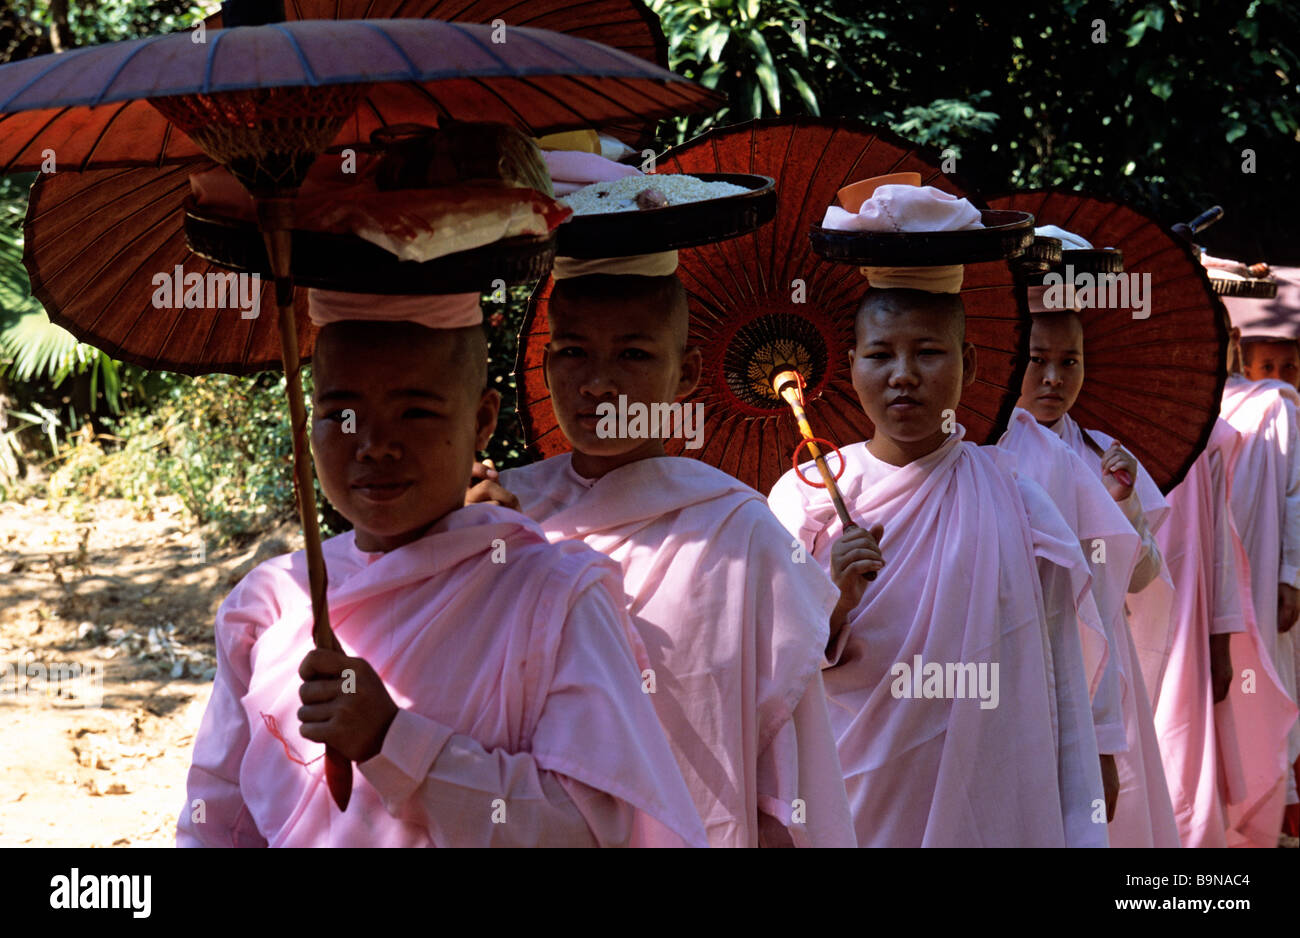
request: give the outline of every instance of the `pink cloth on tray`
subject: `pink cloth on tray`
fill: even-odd
[[[557,197],[562,197],[596,182],[607,182],[631,176],[644,175],[639,168],[611,160],[597,154],[578,151],[545,151],[543,155],[551,175],[553,188]]]

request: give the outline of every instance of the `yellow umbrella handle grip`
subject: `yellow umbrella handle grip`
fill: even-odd
[[[786,370],[775,375],[773,379],[773,390],[787,402],[795,416],[803,441],[802,445],[807,446],[829,494],[844,529],[857,526],[850,517],[841,492],[817,443],[817,439],[812,431],[805,412],[802,392],[803,378],[794,370]],[[876,578],[875,571],[864,574],[869,581]]]

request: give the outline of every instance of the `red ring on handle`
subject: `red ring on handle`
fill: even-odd
[[[798,454],[807,443],[814,442],[825,445],[829,452],[833,452],[840,459],[840,466],[838,471],[833,477],[836,482],[842,477],[845,469],[845,461],[837,446],[830,441],[820,438],[813,437],[811,438],[803,438],[792,453],[792,465],[799,478],[807,485],[818,488],[827,488],[824,483],[811,480],[803,476],[799,468]]]

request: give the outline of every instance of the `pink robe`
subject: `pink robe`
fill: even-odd
[[[824,675],[859,846],[1063,846],[1066,842],[1058,774],[1054,681],[1042,593],[1036,568],[1035,531],[1017,481],[988,451],[963,441],[961,428],[934,452],[900,469],[878,461],[861,442],[842,448],[846,466],[840,485],[851,515],[863,528],[882,522],[884,566],[840,634]],[[776,514],[825,570],[842,528],[828,495],[797,480],[791,471],[777,481],[768,500]]]
[[[347,811],[340,814],[323,783],[323,746],[300,736],[297,667],[313,644],[304,552],[277,557],[253,569],[223,602],[217,618],[218,675],[196,741],[177,845],[268,846],[705,845],[704,833],[652,708],[643,696],[615,565],[579,545],[553,546],[523,515],[494,506],[476,505],[449,513],[421,539],[384,554],[359,551],[352,531],[324,541],[332,623],[345,652],[364,659],[377,671],[400,709],[378,754],[354,768],[354,788]]]
[[[1277,631],[1277,598],[1279,581],[1300,588],[1300,433],[1297,414],[1300,397],[1292,386],[1273,380],[1254,382],[1234,374],[1225,385],[1221,415],[1241,433],[1244,442],[1232,468],[1234,480],[1231,500],[1234,517],[1250,562],[1252,592],[1259,633],[1268,650],[1279,678],[1291,699],[1297,701],[1297,654],[1300,650],[1296,626],[1284,634]],[[1288,736],[1288,765],[1293,765],[1300,754],[1300,722],[1292,726]],[[1297,803],[1294,773],[1287,772],[1287,804]]]
[[[1058,436],[1037,422],[1027,411],[1015,407],[1006,432],[997,445],[1017,455],[1018,471],[1040,485],[1049,495],[1071,529],[1075,532],[1092,574],[1092,592],[1099,615],[1097,624],[1081,619],[1080,641],[1084,652],[1099,753],[1114,754],[1127,750],[1122,707],[1122,681],[1118,667],[1119,655],[1111,652],[1124,628],[1123,611],[1128,582],[1140,543],[1136,534],[1105,489],[1077,456]]]
[[[1128,629],[1124,608],[1128,585],[1140,545],[1139,537],[1097,477],[1055,433],[1039,424],[1029,412],[1015,407],[1006,432],[996,445],[1016,455],[1018,472],[1036,482],[1049,496],[1074,534],[1090,567],[1094,617],[1086,604],[1080,609],[1078,634],[1091,704],[1091,719],[1096,742],[1095,751],[1117,757],[1129,749],[1124,721],[1123,686],[1119,653],[1111,653]]]
[[[1162,762],[1147,685],[1158,684],[1172,650],[1173,632],[1170,626],[1174,598],[1172,582],[1153,536],[1168,515],[1168,504],[1140,462],[1133,492],[1120,507],[1143,543],[1134,567],[1159,571],[1142,590],[1128,596],[1127,628],[1119,631],[1114,649],[1120,672],[1127,751],[1115,754],[1120,786],[1114,819],[1108,827],[1111,847],[1179,847],[1178,830]],[[1079,425],[1067,414],[1051,427],[1100,480],[1101,457],[1085,444]],[[1114,439],[1092,429],[1088,432],[1104,452]]]
[[[1168,498],[1171,512],[1156,537],[1175,583],[1174,644],[1160,683],[1151,689],[1157,733],[1183,847],[1226,847],[1232,841],[1254,840],[1261,846],[1275,846],[1283,808],[1283,752],[1287,726],[1297,712],[1279,685],[1255,627],[1248,587],[1249,573],[1228,505],[1230,466],[1242,439],[1225,421],[1219,420],[1204,451]],[[1218,704],[1212,702],[1210,636],[1231,633],[1230,652],[1235,676],[1226,699]]]
[[[839,592],[815,564],[796,562],[795,546],[758,493],[723,472],[692,459],[665,456],[638,460],[592,481],[577,474],[566,454],[502,473],[500,483],[519,497],[522,510],[538,521],[553,541],[578,540],[616,560],[622,567],[629,611],[648,651],[655,682],[654,703],[713,846],[758,846],[791,842],[800,846],[856,846],[820,675],[830,616]]]

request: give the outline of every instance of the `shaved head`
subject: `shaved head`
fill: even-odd
[[[1084,340],[1082,321],[1080,317],[1074,310],[1064,309],[1036,313],[1032,314],[1031,337],[1035,328],[1039,328],[1039,331],[1051,330],[1069,334],[1075,351],[1082,353]]]
[[[871,289],[865,295],[859,306],[855,323],[855,336],[858,343],[862,344],[864,337],[863,330],[867,323],[874,321],[883,322],[899,316],[918,315],[933,316],[944,324],[948,334],[959,349],[965,341],[966,326],[964,304],[959,294],[939,294],[909,289]]]
[[[670,326],[674,342],[680,348],[686,348],[689,331],[689,308],[687,295],[683,285],[676,275],[653,277],[634,275],[618,275],[596,274],[556,281],[550,299],[552,321],[573,305],[586,304],[602,306],[611,310],[611,325],[616,324],[618,318],[617,309],[631,305],[653,311]]]
[[[458,387],[464,387],[476,397],[487,387],[487,341],[483,328],[477,325],[450,329],[431,329],[416,323],[401,321],[369,321],[347,320],[328,323],[319,331],[313,357],[315,376],[319,381],[321,368],[345,367],[350,353],[360,349],[381,350],[386,348],[417,349],[426,352],[431,367],[438,369],[439,377]]]

